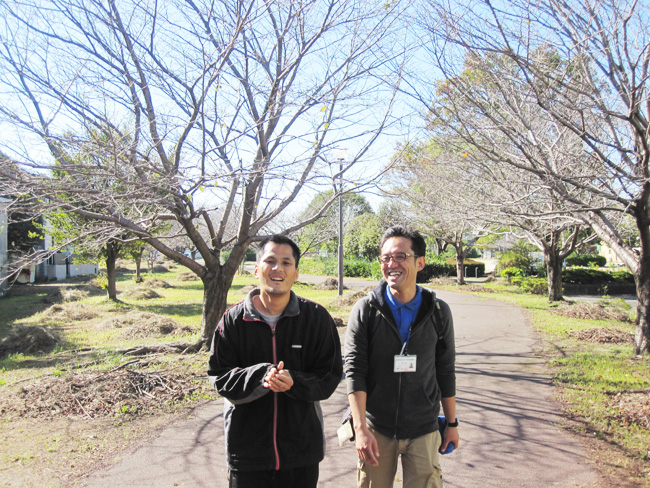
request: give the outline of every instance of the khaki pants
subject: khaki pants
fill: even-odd
[[[404,439],[400,440],[384,436],[371,428],[371,431],[377,440],[380,454],[378,467],[359,461],[358,470],[358,488],[392,488],[397,468],[398,458],[401,454],[403,477],[403,488],[443,488],[438,449],[441,443],[441,437],[438,431],[413,439]]]

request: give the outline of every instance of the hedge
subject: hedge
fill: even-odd
[[[603,256],[595,254],[572,254],[566,258],[565,262],[567,266],[582,266],[586,267],[595,266],[605,266],[607,262],[606,258]]]
[[[542,295],[548,294],[548,280],[544,278],[523,278],[519,286],[521,290],[527,293]]]
[[[629,271],[616,271],[609,273],[608,272],[592,268],[566,268],[562,274],[562,282],[570,284],[587,284],[610,283],[634,283],[634,277]]]

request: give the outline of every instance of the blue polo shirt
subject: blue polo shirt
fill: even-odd
[[[390,292],[389,286],[387,287],[385,292],[387,301],[394,317],[402,338],[402,342],[406,342],[408,338],[408,332],[418,313],[422,300],[421,288],[416,285],[416,295],[410,302],[403,304],[395,299]]]

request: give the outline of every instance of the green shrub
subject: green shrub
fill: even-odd
[[[528,293],[540,295],[544,295],[548,294],[548,280],[544,278],[523,278],[519,285],[522,291]]]
[[[618,271],[612,271],[610,274],[615,282],[626,283],[635,283],[634,276],[630,271],[624,270],[620,270]]]
[[[595,284],[607,282],[612,282],[613,280],[612,276],[606,272],[591,268],[566,268],[562,274],[562,280],[564,283],[575,284]]]
[[[509,278],[509,282],[512,284],[519,286],[520,286],[523,281],[525,278],[522,276],[513,276]]]
[[[318,258],[320,257],[312,258],[302,257],[299,264],[299,271],[304,274],[323,275],[329,274],[325,272],[325,268],[329,265],[329,261],[333,261],[332,258]],[[336,264],[336,259],[333,260]]]
[[[352,258],[343,260],[343,270],[344,276],[350,277],[371,278],[380,279],[379,263],[375,260],[371,260],[360,258]],[[305,258],[301,259],[299,268],[301,273],[325,276],[338,276],[338,261],[337,257],[333,257],[323,258],[317,257],[315,258]],[[375,268],[379,273],[379,278],[376,277]]]
[[[525,270],[521,268],[517,267],[509,267],[502,270],[501,269],[500,276],[502,277],[510,279],[512,282],[511,278],[516,276],[519,277],[525,276]]]
[[[373,260],[371,266],[371,274],[370,278],[373,279],[377,280],[381,280],[383,277],[381,270],[381,264],[377,261],[379,260]]]
[[[547,270],[545,266],[543,265],[539,265],[537,266],[533,266],[530,270],[530,274],[535,276],[539,278],[546,278],[547,276]]]
[[[344,272],[344,276],[355,277],[368,278],[372,276],[372,261],[368,259],[358,258],[353,258],[351,259],[344,259],[343,264]],[[338,271],[338,261],[337,263],[337,273]]]
[[[617,271],[609,272],[598,269],[590,268],[568,268],[563,271],[562,281],[565,283],[574,284],[593,284],[612,283],[627,284],[634,283],[634,276],[628,271]]]
[[[518,268],[522,270],[526,273],[530,269],[531,261],[529,257],[525,255],[518,253],[510,251],[511,252],[504,253],[499,259],[497,267],[498,270],[504,270],[510,268]]]
[[[456,272],[455,266],[445,262],[438,261],[434,262],[426,263],[424,268],[418,272],[416,279],[418,283],[425,283],[429,281],[434,278],[448,276],[454,276]]]
[[[586,267],[601,266],[605,266],[607,262],[605,257],[600,255],[594,254],[572,254],[566,258],[565,262],[567,266],[582,266]]]

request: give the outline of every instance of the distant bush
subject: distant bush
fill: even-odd
[[[499,259],[497,269],[501,271],[510,268],[518,268],[524,271],[524,273],[527,273],[531,266],[531,261],[529,257],[525,255],[511,251],[503,254]]]
[[[532,270],[532,274],[536,275],[539,278],[543,278],[547,277],[547,270],[544,264],[542,263],[532,267],[531,272]]]
[[[517,275],[510,277],[510,278],[509,282],[512,284],[519,286],[520,286],[524,279],[526,279],[522,276],[518,276]]]
[[[507,278],[512,282],[512,278],[515,277],[521,277],[525,275],[526,273],[524,269],[517,267],[507,267],[509,268],[502,269],[500,273],[501,278],[502,277]]]
[[[618,271],[612,271],[610,274],[615,282],[628,283],[635,283],[634,276],[632,273],[626,270],[620,270]]]
[[[375,260],[371,260],[360,258],[343,259],[343,270],[344,276],[350,277],[371,278],[380,279],[379,263]],[[338,259],[334,257],[323,258],[317,257],[315,258],[305,258],[301,259],[299,267],[301,273],[325,276],[338,276]],[[375,268],[379,273],[379,278],[376,277]]]
[[[430,262],[424,265],[426,266],[417,274],[417,283],[426,283],[435,278],[450,276],[454,276],[456,274],[455,270],[455,266],[447,262],[438,261],[436,262]]]
[[[566,258],[565,262],[567,266],[582,266],[586,267],[601,266],[605,266],[607,262],[606,258],[603,256],[595,254],[572,254]]]
[[[336,267],[336,259],[330,258],[312,258],[302,257],[299,264],[299,268],[300,272],[306,274],[321,275],[325,275],[330,274],[325,272],[325,269],[329,267],[332,261]]]
[[[544,295],[548,294],[548,280],[544,278],[523,278],[519,285],[521,290],[525,292],[540,295]]]
[[[368,259],[356,258],[351,259],[344,259],[343,264],[344,272],[344,276],[355,277],[368,278],[372,276],[372,261]],[[338,261],[337,263],[337,274],[338,272]]]
[[[576,284],[589,284],[612,283],[634,283],[634,277],[629,271],[615,271],[610,273],[598,269],[590,268],[568,268],[563,271],[562,277],[563,283]]]

